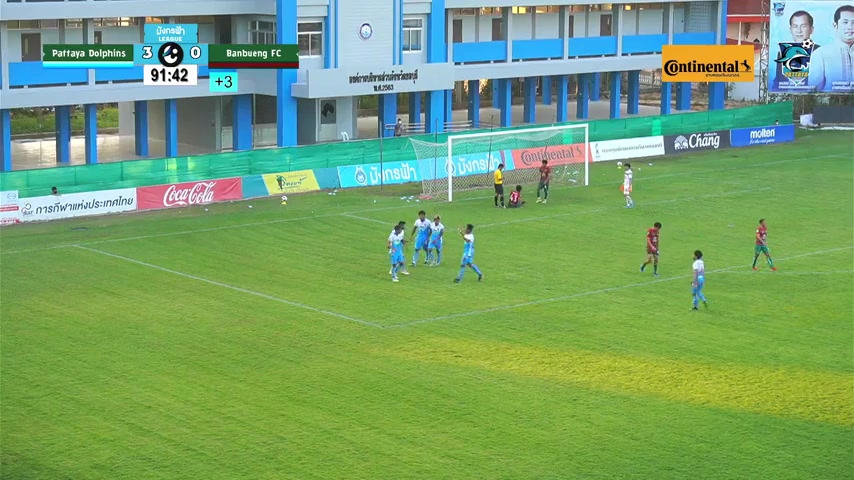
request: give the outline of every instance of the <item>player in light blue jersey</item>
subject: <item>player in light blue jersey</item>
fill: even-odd
[[[390,257],[390,261],[392,270],[392,282],[399,282],[398,275],[399,272],[406,274],[406,272],[401,272],[401,268],[405,265],[405,261],[403,248],[405,241],[405,234],[402,226],[398,223],[394,228],[388,239],[388,245],[387,245]]]
[[[461,262],[460,272],[453,282],[460,283],[467,267],[471,268],[478,276],[478,281],[482,281],[483,275],[481,271],[476,264],[473,263],[474,253],[475,249],[474,244],[475,241],[473,231],[474,227],[471,223],[466,226],[465,232],[461,229],[458,230],[464,242],[464,250]]]
[[[708,308],[708,303],[706,298],[703,293],[703,290],[705,278],[705,268],[703,259],[703,254],[699,249],[694,252],[693,272],[692,291],[693,301],[692,310],[698,310],[699,301],[702,301],[705,307]]]
[[[441,222],[440,216],[436,215],[434,218],[434,222],[430,225],[430,233],[428,247],[428,263],[433,266],[439,266],[441,262],[445,227]]]
[[[418,212],[418,217],[415,222],[411,235],[415,241],[415,250],[413,255],[412,264],[414,267],[417,263],[422,249],[425,253],[425,264],[428,264],[429,250],[429,241],[431,229],[430,227],[431,223],[430,221],[426,219],[426,212],[422,210]]]
[[[402,220],[398,222],[397,226],[399,226],[401,230],[399,234],[401,238],[405,238],[406,222]],[[404,262],[401,266],[400,273],[404,275],[410,275],[406,268],[405,259]],[[392,235],[396,235],[394,228],[390,234],[390,241]],[[389,271],[389,275],[393,275],[393,266]]]

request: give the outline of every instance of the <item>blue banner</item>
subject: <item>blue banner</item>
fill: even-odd
[[[347,188],[398,184],[421,181],[421,176],[418,167],[418,161],[412,161],[369,164],[337,167],[341,188]]]
[[[243,176],[242,179],[243,198],[248,199],[252,198],[265,197],[270,195],[262,175]]]
[[[341,188],[347,188],[398,184],[447,178],[448,167],[445,158],[441,158],[379,164],[380,163],[338,167],[338,175]],[[501,163],[505,163],[505,171],[515,170],[515,165],[509,151],[498,151],[490,154],[482,153],[453,157],[453,171],[455,177],[483,174],[491,174]]]
[[[795,125],[775,125],[772,126],[736,129],[730,131],[730,142],[732,147],[742,147],[791,142],[795,140]]]

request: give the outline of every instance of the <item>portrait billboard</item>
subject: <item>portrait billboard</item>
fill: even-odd
[[[769,50],[769,91],[773,93],[810,93],[849,94],[854,92],[854,0],[789,1],[783,0],[771,0]]]

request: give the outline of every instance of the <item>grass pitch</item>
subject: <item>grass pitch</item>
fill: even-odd
[[[1,477],[12,479],[170,479],[189,478],[400,479],[407,478],[540,479],[851,479],[854,352],[854,187],[852,136],[849,132],[800,135],[799,143],[635,162],[637,208],[625,210],[618,187],[622,177],[612,163],[593,165],[590,188],[553,187],[549,205],[530,204],[519,210],[496,210],[487,191],[464,193],[456,203],[405,203],[399,196],[418,193],[418,186],[294,196],[287,207],[272,199],[143,214],[85,219],[4,229],[0,238],[0,408]],[[389,281],[385,242],[392,225],[403,218],[411,225],[419,208],[442,215],[450,233],[466,223],[476,224],[477,262],[486,275],[482,284],[469,272],[461,285],[452,285],[463,244],[450,234],[443,267],[416,267],[396,285]],[[691,254],[696,248],[705,251],[710,311],[689,312]],[[780,270],[751,272],[754,229],[760,216],[769,222],[769,243]],[[661,278],[639,272],[647,227],[663,222]]]

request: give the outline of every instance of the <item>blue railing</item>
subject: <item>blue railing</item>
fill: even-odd
[[[507,57],[506,53],[508,44],[504,41],[492,41],[490,42],[479,42],[457,43],[453,44],[453,63],[460,63],[483,62],[496,61],[506,61]]]
[[[694,33],[682,33],[674,34],[673,43],[675,45],[714,45],[716,36],[715,32],[698,32]]]
[[[662,46],[667,44],[667,34],[647,34],[641,35],[627,36],[623,37],[622,53],[626,55],[637,54],[652,54],[662,52]]]
[[[512,60],[531,60],[538,59],[563,58],[564,40],[558,39],[535,39],[533,40],[516,40],[512,42]]]
[[[617,44],[618,38],[615,36],[609,36],[607,37],[569,38],[569,57],[583,57],[617,55]]]

